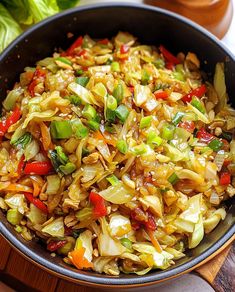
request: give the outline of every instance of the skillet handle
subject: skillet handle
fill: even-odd
[[[216,292],[231,292],[235,291],[235,236],[233,242],[215,257],[214,258],[198,268],[194,271],[197,273],[203,278],[214,288]]]

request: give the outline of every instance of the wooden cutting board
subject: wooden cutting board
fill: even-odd
[[[12,249],[7,241],[0,236],[0,280],[19,292],[37,291],[48,292],[63,292],[67,291],[72,292],[89,292],[96,291],[96,288],[91,288],[78,285],[59,278],[41,269],[24,258],[13,249]],[[195,271],[210,283],[217,292],[235,292],[235,242],[234,242],[214,258]]]

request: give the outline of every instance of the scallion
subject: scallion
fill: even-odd
[[[183,117],[184,115],[185,114],[181,112],[177,112],[175,116],[173,117],[172,122],[176,127],[177,123],[178,125],[179,123]]]
[[[163,141],[161,137],[157,136],[157,134],[153,131],[152,131],[148,133],[147,140],[147,144],[154,147],[158,146],[157,147],[161,145]]]
[[[121,103],[123,99],[124,95],[124,89],[122,84],[120,83],[114,88],[113,93],[113,95],[116,99],[118,103]]]
[[[55,149],[58,155],[58,157],[60,161],[62,164],[66,164],[68,162],[68,158],[66,154],[64,152],[62,147],[60,146],[56,146]]]
[[[117,102],[116,97],[115,99],[112,95],[108,95],[107,100],[107,108],[110,110],[114,111],[117,107]]]
[[[157,69],[161,69],[165,67],[165,63],[163,59],[160,58],[156,60],[153,62],[154,65]]]
[[[79,121],[74,125],[75,133],[76,137],[80,139],[82,139],[88,136],[89,132],[88,128],[86,126],[85,127],[81,121]]]
[[[115,111],[113,111],[107,108],[106,113],[106,121],[111,122],[115,122],[116,116],[116,115]]]
[[[120,240],[121,244],[129,250],[133,249],[132,248],[132,242],[127,238],[121,238]]]
[[[120,66],[118,62],[112,62],[111,65],[111,70],[114,72],[120,72]]]
[[[140,125],[140,129],[146,128],[150,127],[152,119],[152,116],[148,116],[141,118]]]
[[[72,62],[68,59],[64,57],[59,57],[54,60],[57,61],[58,61],[71,66],[72,64]]]
[[[72,129],[70,121],[66,120],[62,120],[64,121],[52,121],[50,127],[51,134],[54,139],[67,139],[71,137],[72,135]]]
[[[96,109],[92,106],[90,104],[86,104],[82,112],[83,117],[84,117],[89,120],[94,120],[96,118],[97,114]]]
[[[76,170],[76,167],[74,163],[70,162],[69,162],[65,165],[61,165],[60,164],[59,169],[63,174],[67,175],[70,174]]]
[[[106,176],[107,181],[113,186],[118,185],[116,184],[120,183],[119,179],[114,175],[111,175],[107,177]]]
[[[169,182],[173,185],[177,183],[179,180],[179,178],[175,172],[171,174],[168,178],[168,182]]]
[[[68,95],[70,96],[66,96],[64,97],[70,101],[70,102],[76,106],[82,105],[81,104],[81,100],[79,96],[75,95]]]
[[[30,143],[31,139],[32,139],[32,135],[28,132],[27,132],[21,136],[17,141],[13,143],[13,145],[22,149],[26,149],[25,148],[28,143]]]
[[[76,75],[79,76],[83,74],[85,72],[81,69],[80,69],[76,71]]]
[[[76,79],[76,83],[77,83],[82,86],[85,87],[86,87],[86,86],[89,81],[89,77],[84,77],[86,76],[82,77],[77,77]]]
[[[205,114],[206,110],[205,112],[205,108],[203,104],[199,99],[194,97],[191,102],[191,105],[195,107],[197,109],[202,113]]]
[[[129,111],[127,107],[123,104],[122,104],[120,105],[119,105],[115,111],[116,115],[120,121],[124,123],[126,120],[129,114]]]
[[[116,146],[119,151],[123,154],[126,154],[128,150],[128,146],[125,140],[118,140]]]
[[[92,120],[88,121],[87,126],[88,124],[88,126],[91,130],[95,131],[99,130],[100,126],[100,124],[98,122]]]
[[[143,70],[142,73],[141,81],[142,85],[147,85],[149,82],[151,76],[150,75],[146,70]]]
[[[147,149],[145,144],[143,143],[140,144],[135,146],[133,148],[132,146],[131,152],[135,154],[136,155],[141,155],[147,152]]]
[[[175,128],[175,126],[167,123],[168,124],[164,124],[164,126],[163,126],[161,135],[163,139],[170,140],[172,140],[174,136]]]

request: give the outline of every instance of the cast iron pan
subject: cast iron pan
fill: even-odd
[[[134,4],[116,4],[102,4],[76,8],[50,18],[36,25],[23,34],[0,55],[0,96],[3,100],[6,95],[6,90],[11,88],[25,67],[34,65],[36,61],[51,55],[55,49],[60,47],[66,49],[77,36],[87,34],[95,38],[101,38],[112,37],[120,30],[129,32],[135,35],[142,43],[158,45],[162,43],[174,53],[181,51],[185,52],[194,51],[202,62],[202,67],[211,77],[217,62],[225,62],[225,71],[228,94],[232,98],[235,92],[235,58],[221,42],[205,30],[194,23],[182,17],[167,11],[153,7]],[[191,270],[210,257],[231,239],[235,232],[235,200],[227,201],[228,214],[225,220],[211,233],[205,237],[198,247],[187,252],[187,256],[177,262],[175,266],[171,267],[164,271],[153,271],[145,276],[127,275],[122,274],[117,277],[97,274],[93,272],[79,271],[67,266],[59,257],[53,258],[36,242],[26,242],[17,234],[5,218],[4,214],[0,212],[0,227],[2,235],[19,251],[35,263],[52,272],[57,273],[57,275],[86,285],[130,287],[148,285],[172,278],[187,271]],[[72,32],[75,36],[71,39],[67,38],[67,32]],[[231,102],[235,108],[235,100],[231,99]]]

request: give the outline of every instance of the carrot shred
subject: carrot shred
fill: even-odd
[[[40,189],[41,191],[39,184],[34,180],[32,180],[33,188],[33,197],[37,197],[40,193]]]
[[[33,192],[32,188],[31,188],[27,186],[23,186],[25,185],[11,183],[9,186],[8,186],[3,190],[17,192],[22,192],[33,193]]]
[[[155,248],[156,248],[157,252],[161,253],[162,251],[162,249],[159,243],[154,234],[154,231],[149,229],[146,230],[148,235],[149,236],[152,243]]]
[[[112,137],[104,137],[100,131],[96,131],[93,135],[93,136],[95,139],[102,140],[107,144],[111,145],[115,147],[117,142],[116,140],[111,138]]]
[[[40,123],[40,127],[42,138],[42,142],[44,150],[47,151],[50,149],[51,149],[52,145],[53,145],[51,139],[50,133],[48,127],[44,124],[46,123],[42,122]]]
[[[80,247],[80,248],[71,252],[69,252],[69,258],[73,264],[75,266],[79,269],[88,268],[93,268],[93,263],[88,261],[84,256],[85,252],[85,248],[84,247]]]

